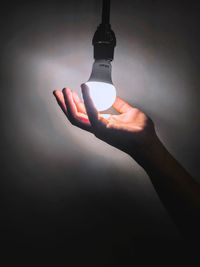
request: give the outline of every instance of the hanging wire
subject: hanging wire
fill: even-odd
[[[102,15],[102,24],[109,24],[110,22],[110,0],[103,0]]]

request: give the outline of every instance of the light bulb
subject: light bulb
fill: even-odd
[[[85,84],[88,86],[90,95],[93,101],[95,106],[98,111],[103,111],[108,109],[112,106],[115,101],[116,97],[116,90],[112,82],[111,75],[112,66],[111,65],[110,60],[104,60],[100,59],[102,60],[96,60],[93,64],[92,72],[90,77],[87,83]]]

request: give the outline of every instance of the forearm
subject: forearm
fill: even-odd
[[[149,147],[143,149],[141,148],[142,153],[138,153],[137,158],[138,163],[142,166],[148,175],[160,199],[171,216],[176,224],[186,236],[191,236],[197,233],[199,227],[200,219],[200,186],[187,172],[171,155],[166,149],[157,137],[156,137]]]

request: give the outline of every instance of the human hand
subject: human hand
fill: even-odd
[[[111,115],[107,118],[103,117],[96,109],[89,94],[89,88],[83,83],[82,91],[84,102],[81,101],[76,93],[67,88],[62,91],[56,90],[54,94],[59,105],[71,123],[76,126],[92,133],[98,138],[115,147],[127,153],[139,163],[144,169],[150,178],[153,185],[165,207],[174,220],[174,221],[186,237],[193,238],[198,236],[199,231],[200,187],[177,161],[171,155],[166,149],[157,137],[152,120],[140,110],[131,106],[122,99],[118,97],[113,105],[114,108],[120,115]]]
[[[109,115],[108,119],[97,111],[90,97],[88,88],[85,84],[81,85],[84,102],[81,101],[76,92],[73,92],[68,88],[63,89],[62,92],[58,90],[54,91],[54,95],[56,98],[59,105],[71,123],[76,126],[92,133],[98,138],[115,147],[125,152],[134,157],[136,161],[139,161],[145,151],[148,151],[157,139],[153,123],[150,118],[137,108],[131,106],[122,99],[118,97],[113,105],[114,108],[120,115]]]

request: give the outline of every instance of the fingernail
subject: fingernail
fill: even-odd
[[[66,87],[65,89],[66,93],[72,93],[72,90],[70,88]]]
[[[82,83],[84,84],[81,84],[81,88],[88,89],[88,87],[86,83]]]
[[[87,94],[89,90],[89,87],[85,84],[83,84],[81,85],[82,93]]]

